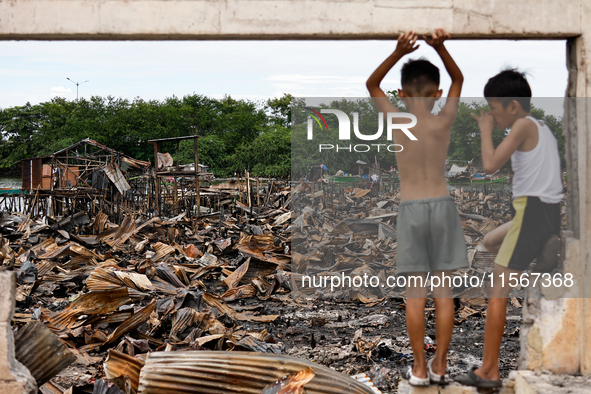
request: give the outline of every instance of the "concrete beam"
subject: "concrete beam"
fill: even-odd
[[[14,272],[5,271],[0,273],[0,309],[0,394],[33,394],[37,392],[37,388],[36,383],[29,370],[15,359],[14,342],[11,325],[11,321],[15,305],[15,276]]]
[[[581,7],[585,0],[558,2],[551,0],[484,0],[476,2],[467,0],[212,0],[0,0],[0,39],[8,40],[15,39],[119,40],[246,39],[391,39],[399,33],[410,29],[425,33],[442,26],[457,38],[566,38],[580,35],[583,29]]]
[[[432,385],[424,388],[420,387],[414,387],[409,384],[407,380],[403,380],[399,382],[397,394],[402,394],[478,394],[476,387],[463,386],[456,383],[451,384],[446,386]]]

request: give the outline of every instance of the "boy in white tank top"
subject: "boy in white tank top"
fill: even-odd
[[[483,245],[492,253],[497,254],[493,272],[493,285],[489,288],[484,341],[483,367],[477,368],[455,378],[457,382],[482,388],[500,387],[502,383],[499,376],[498,359],[505,324],[507,299],[512,289],[508,280],[511,274],[519,276],[536,257],[536,272],[551,272],[557,265],[561,243],[558,237],[560,229],[560,202],[563,197],[559,154],[556,139],[549,128],[529,115],[531,95],[531,89],[523,75],[515,70],[505,70],[488,81],[483,92],[491,110],[487,113],[482,112],[480,117],[473,114],[481,132],[481,147],[484,170],[490,174],[501,168],[510,158],[514,173],[513,184],[513,220],[500,226],[485,236]],[[510,132],[496,149],[493,144],[492,131],[495,123],[500,130],[511,128]]]

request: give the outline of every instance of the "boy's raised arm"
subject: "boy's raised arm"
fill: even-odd
[[[451,78],[452,82],[448,94],[446,104],[440,114],[444,116],[453,115],[454,119],[459,102],[458,99],[449,100],[452,98],[459,98],[460,96],[464,78],[461,71],[447,50],[444,45],[444,41],[450,38],[450,35],[442,29],[435,29],[430,38],[423,36],[423,38],[429,45],[433,47],[440,57],[443,62],[446,69]]]
[[[460,97],[460,95],[464,79],[461,71],[447,50],[444,45],[444,41],[450,38],[450,35],[442,29],[436,29],[432,34],[431,39],[423,35],[423,38],[428,44],[434,48],[442,60],[447,71],[451,78],[452,82],[449,90],[448,97]]]
[[[387,58],[380,65],[371,75],[365,83],[371,97],[379,110],[384,113],[393,112],[400,112],[397,108],[390,103],[384,91],[380,88],[380,84],[385,76],[398,61],[405,55],[414,51],[420,46],[416,44],[418,38],[417,34],[412,31],[407,31],[409,32],[399,35],[398,42],[395,51]]]

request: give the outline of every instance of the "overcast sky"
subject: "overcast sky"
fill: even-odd
[[[178,97],[195,93],[217,98],[227,95],[254,100],[262,100],[288,93],[300,97],[353,97],[366,96],[365,81],[370,74],[395,48],[395,41],[96,41],[0,41],[0,108],[47,101],[56,95],[71,100],[76,99],[76,85],[65,78],[80,82],[89,81],[79,86],[80,97],[88,98],[93,95],[161,100],[174,95]],[[447,41],[447,48],[463,72],[465,79],[462,97],[481,97],[486,80],[506,67],[515,67],[527,72],[534,97],[564,97],[567,80],[565,41],[513,41],[503,40],[489,41],[473,40],[469,41]],[[450,81],[435,51],[421,40],[421,47],[409,57],[416,58],[423,56],[439,66],[442,72],[442,88],[447,92]],[[387,90],[399,88],[400,63],[387,76],[382,86]]]

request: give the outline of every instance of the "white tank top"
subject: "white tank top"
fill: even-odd
[[[516,150],[511,157],[511,163],[514,174],[513,185],[513,199],[524,196],[538,197],[543,203],[559,203],[563,197],[563,187],[561,177],[561,171],[559,153],[556,139],[548,126],[542,123],[531,116],[526,116],[538,126],[538,142],[536,146],[533,150],[525,152]]]

